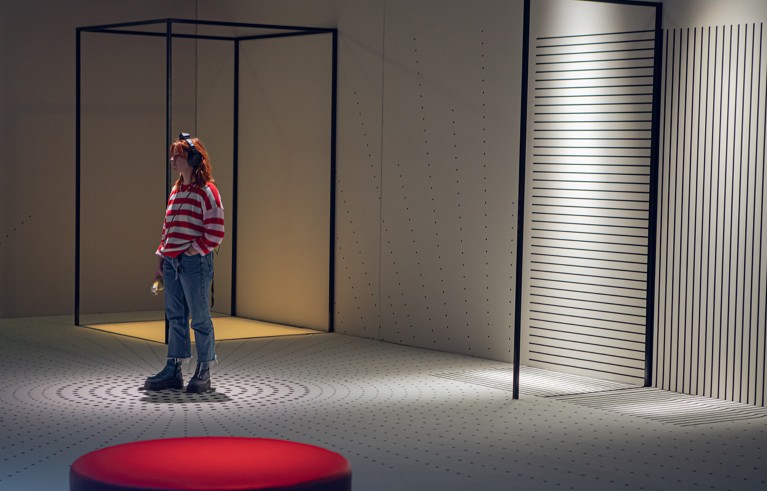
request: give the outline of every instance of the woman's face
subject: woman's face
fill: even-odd
[[[192,170],[187,158],[183,156],[182,152],[175,152],[170,156],[170,161],[172,169],[177,172],[184,173],[188,172]]]

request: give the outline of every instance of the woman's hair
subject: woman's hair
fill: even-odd
[[[212,169],[209,156],[203,144],[198,138],[192,137],[190,139],[194,145],[195,149],[202,155],[202,161],[193,172],[192,177],[192,184],[203,186],[210,182],[215,182],[212,175]],[[180,139],[173,142],[170,147],[170,154],[179,153],[184,157],[188,159],[190,146],[185,139]],[[176,182],[176,186],[180,186],[182,182],[181,175]]]

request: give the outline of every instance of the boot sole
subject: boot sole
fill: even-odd
[[[144,387],[145,390],[153,391],[157,391],[169,389],[183,389],[184,387],[183,380],[179,381],[173,381],[172,383],[164,382],[152,382],[146,381]]]
[[[204,393],[212,391],[211,385],[209,381],[206,385],[198,386],[196,386],[188,385],[185,391],[187,393]]]

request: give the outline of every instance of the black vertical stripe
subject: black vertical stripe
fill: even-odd
[[[749,289],[748,302],[746,302],[744,286],[743,315],[743,320],[745,324],[746,314],[746,304],[749,303],[748,316],[748,357],[746,362],[745,379],[746,392],[745,397],[740,399],[742,403],[744,399],[748,405],[751,401],[751,355],[753,351],[754,317],[754,269],[752,266],[749,281]],[[748,196],[748,185],[751,181],[751,149],[754,143],[752,140],[754,116],[754,57],[756,50],[756,23],[751,31],[751,91],[749,92],[748,111],[748,175],[746,179],[746,203],[749,203]],[[759,132],[759,99],[762,82],[761,71],[757,68],[756,97],[757,120],[756,125],[757,143]],[[753,224],[756,217],[756,209],[752,216],[751,235],[751,264],[754,264],[754,248],[756,228]],[[757,173],[756,162],[754,162],[754,180],[756,180]],[[743,283],[747,281],[744,274]],[[759,66],[763,63],[760,57]],[[753,193],[756,194],[756,188]]]
[[[696,126],[695,158],[691,160],[695,163],[695,193],[693,201],[695,209],[693,214],[694,220],[692,239],[693,247],[698,247],[698,218],[700,214],[698,208],[698,193],[700,177],[699,167],[701,142],[700,137],[702,104],[701,104],[703,72],[702,49],[700,49],[700,60],[697,77],[694,70],[693,81],[698,80],[697,99],[696,106],[698,110]],[[700,341],[700,304],[698,301],[697,308],[693,308],[692,326],[696,335],[694,341],[691,337],[690,344],[699,349],[691,349],[691,354],[694,358],[694,364],[692,356],[688,373],[687,391],[691,391],[693,382],[698,379],[699,375],[698,371],[700,355],[699,345]],[[693,299],[695,298],[696,289],[695,274],[699,274],[700,270],[696,265],[696,257],[702,257],[702,254],[695,254],[694,248],[692,258],[693,280],[691,284]],[[699,51],[698,47],[697,28],[694,29],[694,49],[697,57]],[[701,46],[703,39],[703,32],[701,28]],[[688,251],[688,261],[691,256]]]
[[[656,305],[656,340],[665,341],[665,336],[668,280],[666,272],[668,239],[668,192],[664,197],[663,190],[666,182],[665,175],[666,171],[669,167],[666,160],[667,152],[666,133],[668,126],[667,120],[669,115],[668,106],[668,98],[670,91],[668,87],[669,83],[668,71],[669,67],[669,58],[674,58],[669,56],[669,32],[667,29],[664,40],[664,59],[663,112],[662,123],[663,121],[660,161],[659,207],[661,211],[665,208],[666,212],[665,229],[659,224],[661,231],[658,242],[660,251],[659,258],[659,278],[663,278],[664,284],[662,290],[659,286],[657,291],[658,301]],[[655,384],[663,386],[662,379],[665,370],[660,370],[664,367],[666,342],[659,342],[654,349],[656,350],[655,361]],[[661,300],[663,294],[663,309],[660,308]],[[667,240],[662,246],[664,236]],[[661,322],[661,311],[663,316],[663,322]]]
[[[680,107],[681,95],[682,48],[681,43],[683,31],[679,31],[679,79],[674,79],[672,71],[672,85],[676,87],[676,109],[672,118],[676,121],[675,141],[672,136],[674,155],[674,164],[672,168],[673,183],[671,187],[674,192],[673,218],[670,224],[673,233],[672,238],[671,268],[672,282],[671,290],[676,312],[676,322],[672,322],[669,331],[670,362],[669,377],[669,388],[677,391],[676,376],[678,369],[677,356],[678,352],[676,348],[678,341],[674,342],[674,331],[678,329],[680,308],[678,308],[677,281],[678,277],[677,264],[679,242],[677,238],[678,222],[678,215],[681,209],[679,202],[681,194],[678,189],[679,159],[680,146],[679,141],[679,131],[681,115]],[[673,385],[670,377],[674,377]],[[676,46],[676,35],[674,39]]]
[[[746,204],[746,211],[741,222],[745,221],[745,227],[743,245],[744,250],[743,255],[744,260],[740,263],[744,266],[743,272],[742,287],[741,317],[744,327],[741,337],[740,352],[740,366],[738,371],[742,380],[739,401],[748,403],[750,392],[749,388],[750,380],[750,374],[748,368],[744,373],[744,359],[750,364],[750,349],[747,357],[745,352],[746,326],[750,340],[752,326],[749,318],[747,323],[746,312],[746,306],[752,299],[751,295],[746,295],[746,280],[748,276],[745,266],[747,262],[748,224],[749,192],[749,184],[751,180],[751,164],[750,160],[751,154],[750,150],[751,144],[753,97],[754,54],[754,35],[755,29],[751,30],[751,52],[749,80],[750,91],[748,91],[748,142],[745,146],[746,150],[746,172],[745,176],[746,186],[744,200]],[[745,121],[745,110],[746,88],[744,84],[744,102],[743,117]],[[746,49],[748,44],[748,25],[746,25]],[[745,57],[744,59],[744,80],[746,75]],[[744,146],[741,146],[741,156],[744,151]],[[742,130],[745,134],[745,122]],[[750,258],[753,265],[753,253]],[[751,280],[753,282],[753,268]],[[749,287],[748,292],[753,291]],[[742,393],[745,387],[745,394]],[[741,178],[741,188],[743,183]]]
[[[759,250],[760,251],[758,271],[762,274],[763,245],[764,234],[765,178],[765,174],[767,170],[767,109],[764,114],[762,141],[762,152],[761,167],[762,171],[761,194],[760,219]],[[767,394],[767,352],[767,298],[763,298],[761,287],[764,281],[760,281],[758,295],[757,294],[759,310],[764,307],[764,318],[761,323],[764,340],[764,345],[761,350],[762,356],[762,377],[763,385],[762,389],[761,406],[765,406]],[[763,36],[763,22],[760,26],[760,65],[759,74],[763,72],[761,61],[762,57],[762,50],[764,45]],[[765,77],[765,98],[767,103],[767,77]],[[757,314],[758,319],[761,313],[758,309]],[[757,350],[759,347],[758,335],[757,337]],[[767,287],[765,293],[767,297]]]

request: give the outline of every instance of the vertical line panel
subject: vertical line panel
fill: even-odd
[[[763,25],[751,24],[666,31],[666,55],[663,88],[663,128],[660,160],[663,164],[659,201],[659,249],[657,287],[658,310],[655,383],[662,388],[764,406],[765,402],[765,382],[767,378],[765,296],[767,278],[764,257],[765,134],[767,110],[764,106],[765,94]]]

